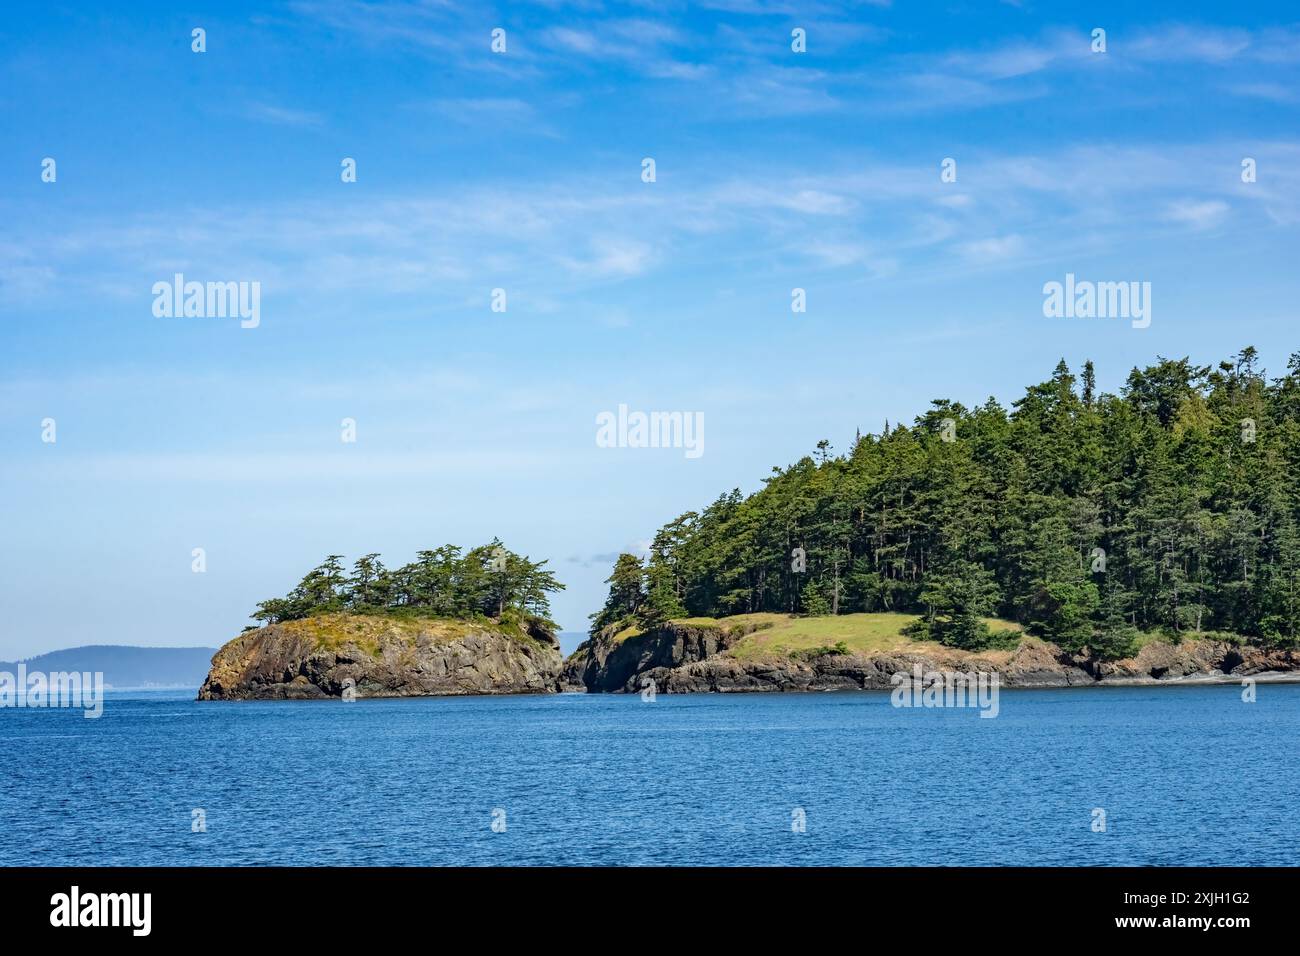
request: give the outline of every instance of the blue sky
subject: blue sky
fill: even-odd
[[[1300,280],[1300,16],[1290,4],[831,3],[551,4],[305,2],[25,6],[8,11],[0,28],[0,660],[81,643],[218,644],[236,634],[257,600],[282,593],[325,554],[379,551],[393,564],[446,541],[472,546],[497,536],[533,558],[547,557],[569,589],[553,602],[562,627],[584,629],[616,552],[643,546],[661,523],[809,453],[821,437],[844,451],[855,433],[920,414],[933,398],[1012,400],[1058,361],[1096,360],[1102,387],[1117,389],[1130,368],[1164,353],[1212,363],[1252,343],[1275,371],[1295,349]],[[1042,285],[1065,276],[1152,283],[1152,323],[1044,318]],[[151,285],[179,272],[198,280],[260,282],[260,327],[224,318],[155,318]],[[596,447],[595,417],[618,406],[704,414],[704,451]],[[807,313],[791,313],[792,288],[807,289]],[[207,550],[207,573],[191,573],[192,548]],[[340,182],[342,158],[357,160],[357,182]],[[489,309],[492,288],[507,290],[507,312]],[[943,158],[957,160],[957,182],[940,182]],[[57,420],[57,443],[41,442],[42,419]],[[191,52],[192,28],[206,29],[207,52]],[[340,420],[351,417],[359,440],[340,442]],[[1242,158],[1256,159],[1257,181],[1241,182]],[[793,28],[806,30],[807,53],[791,51]],[[506,30],[506,54],[489,49],[495,27]],[[43,158],[56,159],[57,181],[41,182]],[[1106,53],[1090,51],[1095,27],[1106,29]],[[655,158],[657,181],[641,181],[644,157]]]

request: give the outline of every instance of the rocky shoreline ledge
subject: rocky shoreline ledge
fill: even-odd
[[[558,691],[563,661],[556,636],[548,631],[441,619],[404,619],[382,616],[338,613],[279,623],[248,631],[223,646],[213,658],[211,669],[197,696],[199,700],[336,699],[354,691],[357,698],[552,693]]]
[[[1054,645],[1028,636],[1012,651],[967,652],[924,642],[882,653],[839,653],[831,649],[801,656],[769,654],[742,658],[728,652],[759,628],[735,627],[669,622],[629,637],[610,627],[581,645],[565,663],[563,678],[566,689],[613,693],[640,691],[651,679],[660,693],[809,691],[890,689],[893,674],[911,671],[918,663],[925,671],[998,672],[1001,686],[1030,688],[1237,681],[1247,676],[1265,680],[1300,680],[1300,653],[1208,639],[1147,643],[1134,657],[1113,661],[1100,661],[1067,653]]]
[[[607,627],[563,661],[555,634],[535,626],[519,629],[504,623],[332,613],[246,631],[216,652],[198,700],[257,700],[532,694],[561,692],[626,693],[641,691],[652,680],[658,693],[734,693],[891,689],[894,675],[920,666],[926,672],[998,673],[1001,687],[1040,688],[1113,685],[1157,685],[1226,682],[1251,677],[1261,681],[1300,681],[1300,652],[1208,639],[1148,642],[1132,657],[1108,662],[1068,653],[1050,643],[1025,635],[1014,650],[968,652],[900,637],[887,650],[869,651],[822,647],[789,652],[755,645],[771,623],[741,620],[673,621],[641,631]]]

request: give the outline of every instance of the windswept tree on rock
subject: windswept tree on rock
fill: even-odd
[[[618,557],[610,577],[604,582],[610,586],[604,607],[592,616],[591,634],[595,634],[612,624],[618,624],[631,621],[643,610],[646,600],[645,567],[637,556],[629,553],[622,553]]]
[[[342,555],[332,555],[305,576],[287,596],[260,602],[251,618],[270,624],[331,612],[386,613],[466,619],[480,617],[498,620],[514,617],[526,624],[538,624],[553,632],[548,595],[564,589],[544,561],[536,562],[509,550],[497,539],[464,553],[459,546],[449,545],[418,552],[415,561],[391,570],[385,567],[376,552],[356,559],[350,577],[343,572]]]

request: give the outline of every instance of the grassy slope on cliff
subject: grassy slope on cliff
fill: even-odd
[[[740,659],[752,659],[768,656],[786,657],[794,653],[845,645],[850,653],[868,655],[920,649],[930,646],[930,642],[918,642],[902,633],[904,627],[918,619],[916,615],[896,613],[857,613],[832,616],[806,617],[772,614],[738,616],[744,618],[771,618],[771,623],[746,635],[728,651],[727,655]],[[1019,626],[1007,621],[989,619],[985,622],[993,629],[1021,631]],[[721,622],[732,622],[736,618],[723,618]]]
[[[282,622],[275,626],[285,632],[311,638],[320,649],[336,651],[350,643],[373,656],[378,656],[383,639],[413,645],[420,635],[425,635],[437,643],[450,643],[463,638],[472,632],[485,630],[501,634],[520,641],[535,641],[522,626],[512,621],[487,619],[479,620],[451,619],[383,613],[358,614],[337,612]]]
[[[917,615],[897,613],[863,613],[808,617],[766,612],[716,618],[698,617],[673,620],[673,625],[695,628],[717,628],[724,631],[738,630],[749,631],[724,654],[738,659],[751,660],[767,657],[787,657],[793,654],[834,647],[842,642],[850,652],[865,655],[931,650],[952,650],[931,642],[914,640],[903,633],[903,628],[917,620]],[[984,621],[993,630],[1009,630],[1021,633],[1021,641],[1034,640],[1020,625],[1006,620],[989,618]],[[613,635],[612,642],[617,644],[646,632],[644,627],[634,625],[621,629]],[[1135,650],[1150,642],[1168,640],[1158,634],[1142,633],[1137,640]],[[985,651],[985,656],[996,656],[1000,651]]]
[[[833,646],[840,642],[846,644],[850,652],[868,654],[923,648],[930,643],[915,641],[902,633],[903,627],[917,620],[917,615],[894,613],[862,613],[831,616],[804,617],[779,613],[762,612],[717,618],[701,617],[675,619],[669,624],[691,628],[716,628],[724,632],[739,630],[747,633],[725,653],[736,658],[749,659],[768,655],[787,656],[792,653]],[[610,639],[617,645],[645,633],[646,627],[633,624],[618,631]],[[1019,625],[998,619],[987,619],[986,623],[995,630],[1023,631]]]

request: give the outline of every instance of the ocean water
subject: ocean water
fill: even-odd
[[[1300,685],[1259,685],[1256,703],[1243,703],[1239,685],[1002,691],[998,718],[980,718],[975,710],[893,708],[887,693],[658,696],[577,695],[316,702],[196,703],[188,693],[110,695],[101,719],[85,720],[78,711],[0,709],[0,864],[331,864],[520,865],[553,864],[993,865],[1294,864],[1300,851]],[[192,832],[195,809],[204,810],[206,832]],[[1092,830],[1097,807],[1106,812],[1106,832]],[[791,828],[801,809],[806,832]]]

